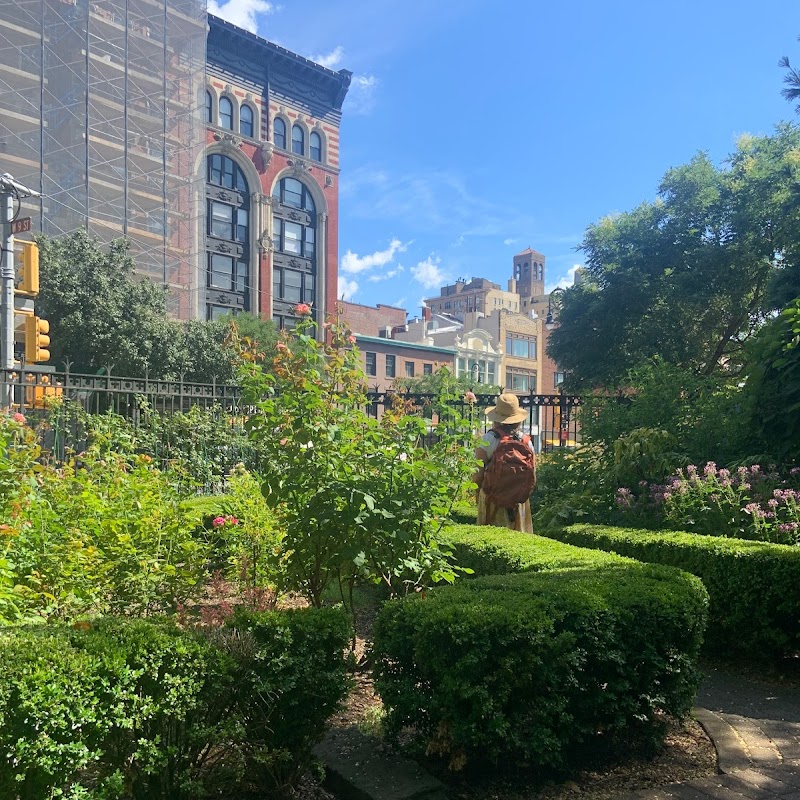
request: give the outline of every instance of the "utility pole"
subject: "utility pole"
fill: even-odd
[[[40,197],[39,193],[19,183],[8,172],[0,175],[0,213],[2,213],[2,259],[0,263],[0,369],[4,371],[4,379],[0,384],[0,408],[9,408],[12,400],[9,371],[14,369],[14,242],[15,222],[23,222],[15,219],[19,209],[15,213],[14,204],[26,197]]]

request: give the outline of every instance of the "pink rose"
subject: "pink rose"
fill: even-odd
[[[356,337],[357,336],[352,335],[348,336],[348,342],[351,344],[355,344],[356,342]]]
[[[212,524],[214,528],[218,528],[225,525],[225,517],[220,516],[213,518]]]
[[[16,422],[23,425],[26,423],[26,419],[24,415],[18,412],[16,412],[12,415],[12,419]]]
[[[295,308],[295,313],[298,315],[311,315],[311,308],[309,304],[303,303],[299,303]]]
[[[464,402],[471,404],[475,403],[477,399],[475,394],[471,391],[467,391],[464,396]]]

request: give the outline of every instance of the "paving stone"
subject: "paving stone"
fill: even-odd
[[[760,789],[767,790],[773,793],[789,790],[793,788],[791,784],[758,770],[752,769],[746,769],[744,770],[739,770],[729,775],[730,779],[741,781],[742,785],[748,785]]]
[[[315,754],[324,764],[326,771],[326,781],[341,800],[447,800],[446,786],[429,774],[417,763],[394,754],[389,755],[379,750],[379,742],[375,738],[364,735],[354,728],[333,729],[315,749]]]
[[[736,770],[749,768],[752,764],[749,754],[745,748],[742,740],[724,716],[703,708],[695,708],[693,714],[712,740],[717,751],[719,768],[723,772],[730,772]]]
[[[715,800],[742,800],[745,796],[739,791],[733,789],[726,786],[723,780],[728,776],[721,775],[708,778],[699,779],[689,782],[689,784],[705,791],[707,795]]]

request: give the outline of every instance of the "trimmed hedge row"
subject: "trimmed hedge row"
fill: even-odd
[[[236,614],[229,626],[204,633],[181,630],[169,621],[105,619],[72,627],[56,626],[0,632],[0,797],[16,800],[61,796],[77,798],[158,800],[237,796],[252,789],[271,796],[292,784],[324,731],[324,723],[346,694],[348,683],[345,654],[351,630],[346,615],[335,609]]]
[[[560,544],[543,538],[492,527],[456,526],[448,531],[460,562],[478,570],[504,573],[464,581],[384,605],[374,627],[375,683],[387,710],[387,727],[391,734],[410,724],[424,738],[429,752],[447,755],[453,768],[467,760],[524,762],[535,768],[564,768],[582,746],[606,744],[614,749],[630,739],[655,744],[661,740],[663,714],[682,716],[691,708],[699,678],[695,665],[706,621],[707,595],[699,579],[680,571]]]
[[[712,652],[762,658],[786,657],[800,649],[800,548],[755,541],[679,532],[658,532],[582,524],[549,534],[561,541],[584,547],[596,548],[648,562],[675,566],[700,577],[708,590],[710,603],[706,648]]]

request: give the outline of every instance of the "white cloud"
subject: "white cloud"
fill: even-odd
[[[507,238],[503,240],[503,244],[507,246],[513,245],[514,244],[518,242],[518,239],[512,238]]]
[[[339,65],[344,55],[344,48],[341,46],[337,46],[329,53],[309,56],[310,59],[324,67],[332,69]]]
[[[411,274],[424,288],[429,289],[439,288],[449,280],[448,276],[439,266],[441,259],[432,255],[423,261],[421,261],[415,266],[411,268]]]
[[[337,292],[337,298],[347,301],[351,300],[358,290],[359,286],[356,281],[349,281],[345,278],[339,275],[338,279]]]
[[[356,115],[365,115],[370,113],[374,107],[376,90],[380,82],[376,76],[370,75],[354,75],[349,88],[345,103],[345,112]]]
[[[397,238],[391,240],[388,248],[362,257],[348,249],[341,261],[340,266],[341,271],[346,273],[355,274],[378,267],[387,266],[394,258],[396,252],[404,252],[408,248]]]
[[[256,15],[269,14],[277,10],[274,4],[265,0],[222,0],[208,0],[208,12],[253,33],[257,33],[257,26]]]
[[[562,276],[553,284],[548,284],[545,288],[545,293],[548,294],[552,292],[555,288],[566,288],[570,287],[574,284],[576,271],[584,266],[580,264],[576,264],[569,268],[566,275]]]
[[[369,275],[368,280],[372,282],[378,282],[390,279],[405,271],[405,269],[402,265],[398,265],[398,267],[381,274]]]

